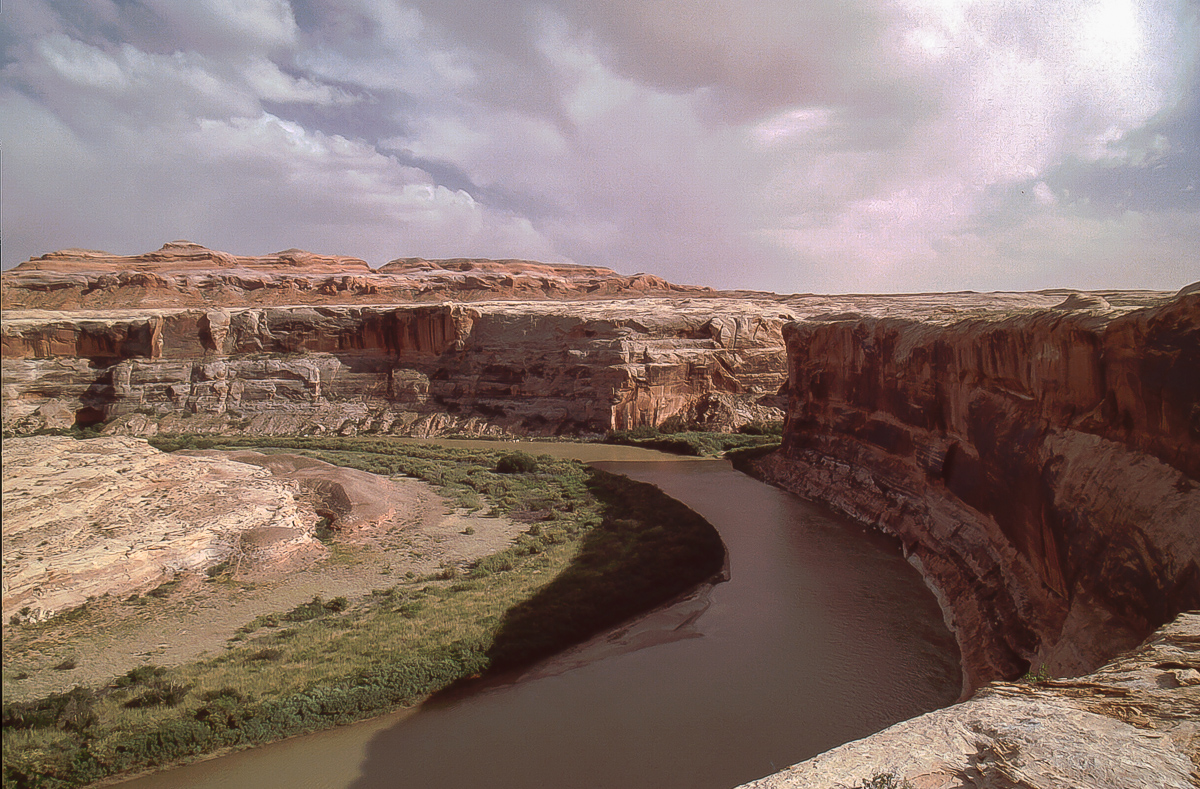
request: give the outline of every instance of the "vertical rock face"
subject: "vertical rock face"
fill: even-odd
[[[1119,313],[1101,299],[1070,299],[1055,309],[986,315],[972,320],[846,318],[794,323],[786,327],[790,398],[783,450],[759,463],[761,472],[790,488],[895,533],[940,593],[963,652],[968,687],[1045,665],[1055,675],[1078,674],[1142,640],[1149,632],[1183,610],[1200,607],[1200,294],[1192,292],[1155,308]]]
[[[6,315],[2,338],[5,429],[20,432],[106,421],[110,432],[372,433],[427,434],[449,431],[546,435],[656,425],[671,417],[727,429],[755,419],[781,419],[779,390],[785,378],[781,315],[778,304],[727,299],[701,301],[641,299],[611,302],[528,302],[354,307],[342,305]]]

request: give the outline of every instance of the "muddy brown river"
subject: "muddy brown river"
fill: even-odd
[[[726,461],[681,459],[585,445],[526,446],[527,451],[577,454],[612,471],[654,484],[708,518],[728,545],[730,580],[519,675],[498,678],[467,693],[436,699],[415,710],[242,752],[127,782],[128,789],[385,789],[630,788],[728,789],[899,721],[953,703],[961,687],[957,650],[934,598],[892,540],[733,470]],[[603,461],[613,458],[646,457],[652,461]],[[846,776],[848,785],[872,776]]]

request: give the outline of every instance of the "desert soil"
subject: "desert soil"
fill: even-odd
[[[453,510],[430,485],[411,478],[386,478],[319,463],[323,476],[360,495],[357,509],[342,521],[353,525],[331,540],[325,550],[292,553],[286,561],[255,567],[241,567],[232,579],[211,580],[204,572],[184,572],[152,594],[129,596],[105,595],[94,599],[84,608],[42,623],[3,624],[3,694],[8,701],[35,698],[76,687],[101,685],[139,665],[172,666],[215,655],[232,644],[238,629],[262,615],[285,612],[317,596],[354,598],[382,588],[453,565],[460,567],[509,545],[524,527],[505,518]],[[264,465],[282,479],[294,471],[311,478],[318,460],[275,454]],[[245,451],[236,460],[255,462]]]

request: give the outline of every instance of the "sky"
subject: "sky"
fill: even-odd
[[[1174,290],[1200,277],[1200,0],[556,0],[483,3],[474,0],[5,0],[0,11],[0,228],[4,269],[55,249],[79,247],[133,255],[181,238],[235,254],[258,255],[290,248],[361,257],[374,266],[409,256],[518,258],[608,266],[624,273],[648,272],[681,283],[793,293],[1140,288]]]

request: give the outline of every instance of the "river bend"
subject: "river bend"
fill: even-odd
[[[129,782],[130,789],[325,789],[576,788],[728,789],[894,723],[954,702],[961,686],[957,650],[933,596],[894,541],[733,470],[727,462],[655,458],[655,462],[600,462],[601,467],[656,485],[709,519],[728,546],[730,579],[626,629],[535,667],[521,677],[506,677],[458,697],[438,699],[412,711],[241,752]],[[546,445],[561,453],[578,445]],[[585,460],[605,456],[591,448]]]

